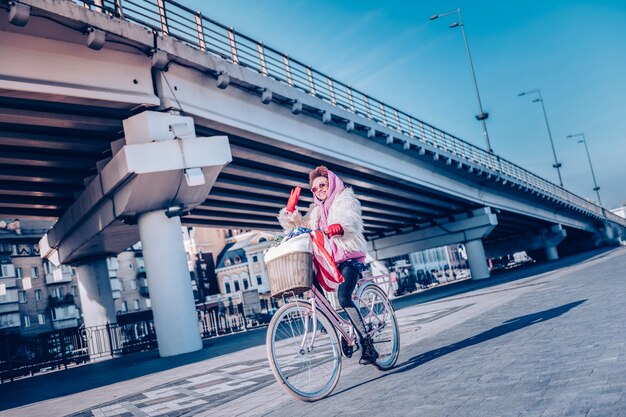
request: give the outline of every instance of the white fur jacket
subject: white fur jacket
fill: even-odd
[[[361,205],[351,188],[346,187],[340,194],[336,196],[330,208],[327,219],[328,225],[335,224],[340,224],[344,232],[343,236],[335,236],[332,238],[338,247],[346,251],[360,251],[367,254],[367,248],[365,239],[363,235],[364,228],[361,213]],[[285,208],[281,209],[278,219],[282,227],[287,232],[296,227],[306,227],[314,230],[319,228],[319,223],[321,215],[319,207],[314,203],[312,203],[306,215],[302,217],[298,209],[292,213],[288,213]]]

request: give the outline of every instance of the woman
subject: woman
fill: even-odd
[[[333,259],[345,281],[338,287],[338,299],[341,306],[346,312],[358,335],[362,346],[361,364],[374,363],[378,356],[370,337],[365,337],[366,331],[364,324],[352,299],[352,294],[363,269],[366,252],[366,243],[363,233],[363,222],[361,216],[361,205],[351,188],[345,187],[342,181],[331,171],[324,166],[320,166],[309,172],[309,180],[314,199],[307,214],[303,217],[296,208],[300,193],[300,186],[292,190],[287,206],[280,211],[278,218],[281,225],[287,231],[297,227],[304,227],[322,230],[330,239]],[[351,357],[351,350],[342,338],[342,346],[345,353]]]

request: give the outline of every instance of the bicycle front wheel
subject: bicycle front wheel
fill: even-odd
[[[379,355],[374,365],[381,370],[387,370],[393,367],[398,359],[400,347],[400,336],[397,321],[394,310],[387,296],[378,286],[371,284],[364,287],[359,293],[356,303],[364,323],[368,332],[372,337],[375,348]]]
[[[305,401],[314,401],[324,398],[332,392],[338,382],[341,370],[341,354],[338,340],[335,330],[326,316],[317,310],[314,315],[310,304],[305,302],[297,301],[285,305],[276,312],[269,325],[267,333],[266,346],[269,361],[273,374],[281,386],[295,398]]]

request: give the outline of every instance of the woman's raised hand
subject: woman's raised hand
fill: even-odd
[[[298,186],[291,190],[291,193],[286,207],[286,211],[290,213],[292,213],[295,211],[299,198],[301,192],[301,188],[302,187]]]

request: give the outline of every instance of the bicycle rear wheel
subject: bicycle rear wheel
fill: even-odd
[[[305,401],[314,401],[324,398],[332,392],[338,382],[341,370],[341,355],[337,335],[331,323],[323,313],[316,311],[314,318],[310,303],[296,301],[283,306],[274,315],[267,330],[266,347],[269,361],[273,374],[281,386],[295,398]]]
[[[391,304],[385,293],[377,285],[371,284],[364,287],[359,291],[357,300],[355,301],[367,330],[372,337],[374,345],[379,356],[374,365],[381,370],[387,370],[393,367],[397,361],[399,355],[400,345],[400,340],[399,329],[395,313]]]

